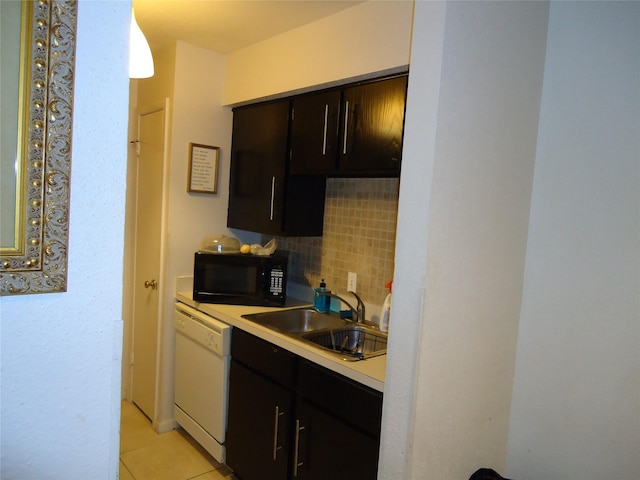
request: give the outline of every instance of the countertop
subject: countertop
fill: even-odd
[[[243,318],[242,315],[310,306],[308,302],[299,301],[295,299],[288,299],[286,306],[282,308],[200,303],[192,300],[192,292],[179,292],[175,295],[177,300],[232,326],[243,330],[335,372],[383,393],[386,362],[386,354],[358,361],[345,361],[334,355],[309,345],[303,342]]]

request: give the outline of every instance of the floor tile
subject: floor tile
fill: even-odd
[[[158,439],[159,435],[153,430],[150,420],[132,403],[124,401],[121,404],[121,420],[120,443],[120,453],[126,452],[152,444]]]
[[[124,464],[120,460],[119,473],[118,479],[121,480],[135,480],[131,473],[128,470]]]
[[[173,431],[160,435],[163,439],[149,446],[126,452],[121,455],[122,461],[133,475],[136,480],[169,480],[188,479],[213,470],[217,468],[185,439],[179,431]]]
[[[120,480],[237,480],[230,469],[225,465],[219,463],[194,440],[190,435],[180,428],[163,434],[159,434],[153,430],[150,420],[132,403],[123,401],[121,408],[121,429]]]
[[[231,470],[227,467],[223,465],[222,467],[216,470],[197,476],[189,480],[239,480],[233,474]]]

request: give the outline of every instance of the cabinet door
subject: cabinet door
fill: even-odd
[[[230,373],[228,420],[226,443],[226,463],[241,480],[285,480],[288,476],[290,435],[293,402],[291,392],[255,373],[232,359]]]
[[[334,480],[347,479],[376,479],[377,469],[381,418],[382,408],[382,394],[307,360],[300,360],[298,371],[298,398],[294,429],[292,468],[297,468],[298,476],[303,479],[317,480],[330,478]]]
[[[340,90],[303,95],[293,98],[292,103],[290,158],[289,172],[297,174],[331,173],[336,170],[338,134],[338,124],[340,104]]]
[[[253,105],[234,109],[228,216],[228,227],[264,233],[281,234],[284,196],[288,135],[289,101],[279,101],[271,103]]]
[[[322,236],[325,198],[325,178],[318,176],[288,176],[286,171],[288,147],[289,117],[289,100],[241,107],[234,111],[228,214],[227,227],[274,235]]]
[[[400,170],[407,81],[407,75],[351,87],[343,91],[343,109],[341,121],[341,134],[338,163],[340,174],[347,174],[398,175]]]
[[[312,404],[371,436],[376,438],[380,437],[382,410],[382,393],[374,390],[307,360],[301,359],[298,368],[298,378],[297,389],[300,395]]]
[[[296,420],[294,427],[294,448],[292,464],[294,471],[294,478],[299,478],[305,480],[375,480],[377,475],[379,441],[357,430],[324,411],[305,401],[301,401],[298,405]]]

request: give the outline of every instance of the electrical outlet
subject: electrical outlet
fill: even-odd
[[[357,284],[357,273],[353,272],[348,272],[347,288],[347,292],[348,291],[356,292]]]

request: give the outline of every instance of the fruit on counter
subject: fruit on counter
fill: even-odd
[[[247,254],[251,252],[251,246],[247,244],[243,244],[240,248],[240,253],[245,254]]]

